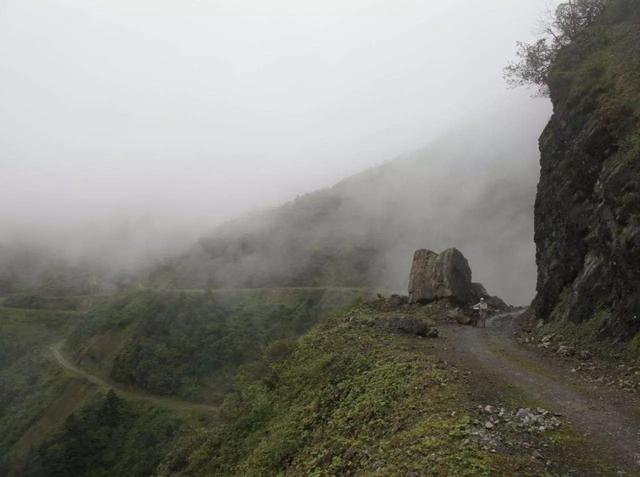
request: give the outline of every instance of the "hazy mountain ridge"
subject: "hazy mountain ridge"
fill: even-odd
[[[218,229],[211,237],[200,240],[186,255],[168,261],[150,274],[152,283],[163,286],[192,287],[248,287],[309,285],[376,286],[404,292],[412,251],[423,246],[437,251],[454,245],[469,257],[478,280],[485,282],[490,292],[517,303],[526,303],[531,298],[534,276],[531,210],[534,198],[537,162],[532,133],[545,118],[542,113],[534,120],[522,117],[508,125],[504,121],[514,119],[506,114],[442,138],[433,145],[344,180],[331,188],[304,195],[278,208],[239,219]],[[516,151],[529,151],[518,157],[511,157]],[[497,143],[494,133],[504,134]],[[524,131],[524,123],[534,130]]]

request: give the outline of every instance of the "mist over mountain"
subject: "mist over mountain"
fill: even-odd
[[[120,284],[147,280],[148,269],[152,285],[192,287],[259,287],[277,285],[323,285],[378,286],[398,291],[405,290],[410,258],[414,248],[426,247],[438,250],[453,246],[461,248],[470,259],[477,279],[483,281],[492,291],[515,303],[526,303],[533,297],[535,279],[532,210],[538,173],[537,136],[549,114],[548,102],[521,96],[507,108],[502,102],[479,112],[424,147],[350,177],[329,188],[304,194],[282,206],[274,206],[274,199],[266,194],[264,204],[221,225],[220,203],[204,201],[161,212],[158,203],[145,209],[133,207],[124,214],[95,207],[81,213],[82,204],[70,204],[72,216],[55,218],[64,210],[55,210],[43,220],[34,220],[44,210],[34,208],[22,215],[9,211],[0,239],[0,281],[4,293],[32,288],[65,290],[111,289]],[[250,182],[238,184],[239,193],[250,187]],[[230,204],[226,217],[238,206]],[[177,193],[168,186],[165,193]]]
[[[201,240],[185,255],[167,262],[151,274],[153,283],[164,286],[193,287],[250,287],[315,285],[378,286],[404,292],[413,249],[424,247],[440,250],[452,246],[460,248],[469,258],[477,280],[482,281],[491,291],[514,303],[527,303],[533,296],[535,285],[535,249],[533,243],[532,210],[538,173],[536,137],[548,117],[547,103],[540,102],[538,109],[526,107],[488,113],[444,135],[427,147],[410,153],[339,182],[333,187],[304,195],[278,208],[248,215],[219,227],[215,233]]]
[[[280,0],[273,2],[154,2],[108,3],[38,2],[27,0],[3,2],[0,8],[0,166],[0,241],[7,257],[15,250],[29,249],[49,260],[100,265],[108,274],[131,273],[162,258],[180,254],[200,237],[212,236],[213,228],[250,211],[275,207],[302,194],[332,186],[340,180],[412,150],[422,148],[476,114],[485,116],[497,108],[536,110],[527,91],[506,91],[500,70],[513,54],[515,40],[531,37],[532,19],[545,11],[538,0],[507,4],[497,1],[487,5],[462,0],[440,3],[410,1],[398,6],[383,1],[345,2],[333,0],[317,4]],[[523,153],[514,149],[509,160]]]
[[[302,2],[294,0],[136,1],[0,0],[0,477],[159,477],[442,476],[640,476],[640,0],[449,0],[445,2],[369,0]]]

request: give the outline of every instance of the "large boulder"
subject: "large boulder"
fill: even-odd
[[[433,282],[434,269],[438,254],[430,250],[424,249],[419,249],[414,254],[410,274],[408,290],[409,294],[409,302],[413,303],[430,301],[435,298],[435,288]]]
[[[471,305],[476,303],[483,297],[492,309],[505,310],[512,308],[498,297],[489,295],[484,286],[471,280],[472,274],[467,260],[461,252],[455,248],[450,248],[438,254],[430,250],[424,249],[417,250],[414,255],[409,282],[409,303],[427,303],[439,299],[449,299],[463,305]]]
[[[439,254],[429,250],[423,249],[417,250],[414,255],[409,282],[409,303],[422,303],[441,298],[450,298],[461,303],[469,304],[479,299],[483,294],[484,288],[473,284],[471,280],[471,270],[467,260],[461,252],[455,248],[450,248]]]

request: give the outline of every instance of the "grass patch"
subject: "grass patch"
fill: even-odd
[[[199,442],[187,441],[169,456],[160,475],[278,476],[389,475],[405,475],[412,470],[424,475],[488,476],[493,475],[540,475],[540,468],[532,465],[527,456],[493,454],[466,438],[471,417],[468,412],[469,402],[464,383],[450,365],[443,362],[436,353],[437,344],[427,339],[382,331],[374,322],[385,317],[384,313],[360,306],[343,315],[328,319],[305,335],[286,360],[276,363],[263,363],[262,372],[238,382],[235,392],[224,402],[222,413],[227,418],[221,427],[201,436]]]

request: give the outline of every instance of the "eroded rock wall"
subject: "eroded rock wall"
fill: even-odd
[[[593,320],[598,335],[621,339],[633,338],[640,328],[640,1],[613,1],[599,23],[562,52],[553,66],[550,78],[550,89],[554,113],[540,139],[541,173],[535,207],[535,237],[538,267],[536,315],[544,320],[570,320],[578,323]]]

